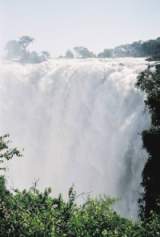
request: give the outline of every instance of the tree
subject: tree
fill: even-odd
[[[141,90],[145,92],[146,95],[145,104],[151,115],[151,128],[147,130],[142,133],[143,144],[148,153],[148,159],[144,168],[143,173],[143,179],[142,184],[144,188],[144,194],[140,200],[141,214],[142,217],[149,217],[152,210],[160,215],[160,209],[159,205],[160,201],[160,64],[156,64],[155,66],[150,66],[143,72],[142,72],[138,78],[137,85]]]
[[[10,148],[9,145],[10,144],[9,139],[8,141],[9,135],[7,134],[3,136],[0,136],[0,164],[2,164],[6,161],[4,160],[9,160],[13,158],[14,156],[21,157],[21,154],[17,148]],[[5,170],[5,168],[4,167],[0,167],[0,170]]]
[[[8,234],[10,230],[9,225],[8,218],[10,215],[10,210],[9,212],[10,207],[10,203],[12,198],[12,194],[7,190],[6,186],[6,182],[4,174],[1,174],[0,177],[0,236],[9,236]],[[10,148],[10,144],[8,138],[10,137],[7,135],[3,135],[5,136],[0,136],[0,161],[1,167],[0,168],[1,172],[5,171],[5,167],[1,165],[5,164],[6,159],[7,161],[13,158],[14,157],[21,157],[21,154],[17,148]]]
[[[20,36],[19,43],[23,49],[26,49],[34,40],[32,37],[28,36],[22,36],[21,38]]]
[[[65,56],[65,58],[74,58],[74,55],[71,50],[67,50]]]
[[[10,60],[22,62],[24,62],[28,59],[29,55],[29,52],[27,48],[28,48],[30,44],[34,41],[34,39],[28,36],[23,36],[21,37],[17,40],[12,40],[7,43],[5,48],[7,52],[6,54],[6,58]]]
[[[34,40],[32,37],[28,36],[23,36],[16,40],[12,40],[7,43],[5,48],[7,52],[6,54],[6,58],[10,60],[15,61],[22,63],[40,63],[48,60],[50,57],[49,53],[46,51],[42,51],[40,54],[35,51],[31,51],[28,49],[31,44]]]
[[[50,237],[54,237],[54,227],[53,223],[55,215],[54,216],[53,199],[50,197],[51,189],[47,189],[43,192],[38,191],[35,185],[27,191],[25,190],[21,192],[15,189],[14,192],[8,191],[6,185],[5,176],[1,174],[0,179],[0,236],[3,237],[21,237],[19,236],[26,237],[31,237],[37,236],[41,237],[45,236]],[[6,160],[10,160],[14,157],[21,157],[21,153],[19,152],[17,148],[10,148],[9,136],[5,135],[0,137],[0,163],[3,164]],[[0,167],[1,170],[5,171],[5,167]]]
[[[42,51],[41,54],[42,61],[46,61],[51,57],[48,51]]]
[[[113,49],[104,49],[104,51],[98,54],[98,57],[101,58],[109,58],[113,57]]]
[[[95,57],[94,53],[88,50],[87,48],[83,47],[79,46],[81,47],[74,47],[74,51],[76,52],[77,56],[77,57],[84,58],[91,58]]]

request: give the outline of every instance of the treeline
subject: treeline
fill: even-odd
[[[152,59],[158,59],[160,56],[160,37],[158,38],[153,40],[143,41],[145,42],[141,41],[134,42],[130,44],[126,44],[118,46],[112,49],[104,49],[104,51],[97,54],[98,55],[95,54],[91,51],[84,47],[76,47],[72,49],[74,50],[68,50],[66,53],[65,57],[68,58],[72,58],[76,57],[81,58],[91,58],[95,57],[100,58],[106,58],[125,57],[149,57],[150,61]]]
[[[96,54],[88,49],[88,48],[80,46],[79,47],[75,47],[71,50],[67,50],[64,56],[60,56],[59,58],[71,58],[69,59],[76,58],[104,58],[127,57],[148,57],[149,60],[156,60],[160,58],[160,36],[159,38],[152,40],[144,41],[138,41],[130,44],[126,44],[118,46],[112,49],[104,49],[103,52]],[[33,43],[34,39],[32,37],[28,36],[23,36],[16,40],[12,40],[7,43],[5,48],[6,52],[6,59],[22,63],[40,63],[46,61],[51,57],[48,51],[43,51],[39,53],[38,52],[29,50],[29,46]]]
[[[98,57],[102,58],[119,57],[150,57],[155,59],[160,57],[160,37],[154,40],[150,40],[143,42],[144,41],[139,41],[129,44],[122,45],[114,48],[112,49],[104,49],[104,51],[103,52],[98,54]]]

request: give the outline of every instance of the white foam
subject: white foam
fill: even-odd
[[[144,166],[145,158],[145,154],[142,149],[142,145],[140,133],[148,124],[148,119],[144,111],[143,95],[135,87],[136,78],[139,72],[143,70],[146,66],[144,59],[131,59],[126,59],[100,60],[96,59],[84,60],[51,60],[45,63],[30,65],[23,65],[16,63],[0,62],[0,134],[9,133],[13,141],[20,148],[24,148],[24,158],[20,160],[14,160],[9,164],[8,181],[10,187],[15,187],[22,188],[31,186],[35,179],[39,179],[39,183],[40,187],[51,186],[54,192],[66,192],[70,186],[74,183],[78,193],[83,192],[94,194],[105,194],[123,199],[118,205],[118,207],[121,213],[128,216],[136,216],[137,212],[137,201],[140,191],[141,173]]]

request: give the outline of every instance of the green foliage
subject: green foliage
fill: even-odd
[[[12,236],[53,236],[53,222],[54,218],[52,204],[53,206],[53,202],[49,195],[51,191],[47,190],[43,193],[40,193],[37,189],[31,189],[28,191],[24,190],[23,192],[16,191],[10,198],[8,205],[8,211],[9,215],[7,217],[6,222],[8,223],[10,232],[6,233]],[[8,232],[8,227],[7,230]]]
[[[9,148],[9,139],[8,141],[9,135],[3,135],[5,136],[0,136],[0,164],[4,163],[6,161],[4,160],[9,160],[13,158],[14,156],[21,157],[21,154],[17,148]],[[4,167],[0,167],[0,170],[5,170],[5,168]]]
[[[144,193],[140,201],[141,213],[140,212],[141,217],[149,217],[152,210],[153,211],[159,214],[160,213],[160,209],[158,204],[160,200],[160,174],[159,170],[160,164],[160,63],[155,65],[149,65],[147,69],[139,75],[137,85],[141,90],[145,92],[146,99],[145,100],[146,107],[149,111],[151,116],[151,128],[145,131],[143,131],[142,135],[144,148],[146,149],[149,155],[148,160],[144,168],[143,173],[143,179],[142,184],[144,188]]]
[[[160,215],[153,213],[147,221],[135,223],[130,220],[121,217],[114,211],[112,207],[115,202],[115,200],[106,197],[92,198],[88,198],[85,203],[78,205],[76,201],[77,196],[72,186],[68,193],[68,199],[64,200],[61,195],[56,198],[51,195],[51,189],[49,188],[40,193],[36,184],[28,190],[21,191],[15,190],[12,192],[7,189],[4,176],[0,176],[0,237],[156,237],[160,236]],[[8,136],[0,137],[0,152],[2,161],[10,159],[15,156],[20,156],[19,150],[9,148]]]
[[[116,212],[114,212],[112,208],[113,200],[103,197],[105,198],[93,199],[88,199],[85,204],[75,209],[71,218],[69,227],[70,231],[70,235],[68,236],[77,236],[82,237],[84,236],[89,237],[94,236],[92,237],[107,236],[128,236],[131,231],[133,227],[133,225],[131,221],[125,219],[120,217]]]
[[[137,85],[141,90],[145,92],[146,96],[146,100],[145,101],[146,105],[150,112],[152,117],[152,125],[155,126],[160,126],[160,64],[156,64],[158,65],[147,66],[149,67],[143,72],[142,72],[138,78]]]

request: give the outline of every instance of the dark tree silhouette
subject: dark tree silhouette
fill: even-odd
[[[140,201],[141,213],[141,217],[149,218],[151,211],[153,211],[159,214],[160,213],[160,209],[159,205],[160,201],[160,63],[154,66],[150,66],[143,72],[140,75],[137,82],[137,86],[141,88],[146,94],[146,98],[145,103],[151,115],[151,129],[147,130],[142,133],[143,143],[144,147],[147,151],[149,155],[148,160],[144,168],[143,173],[143,179],[142,184],[144,188],[144,193]]]

